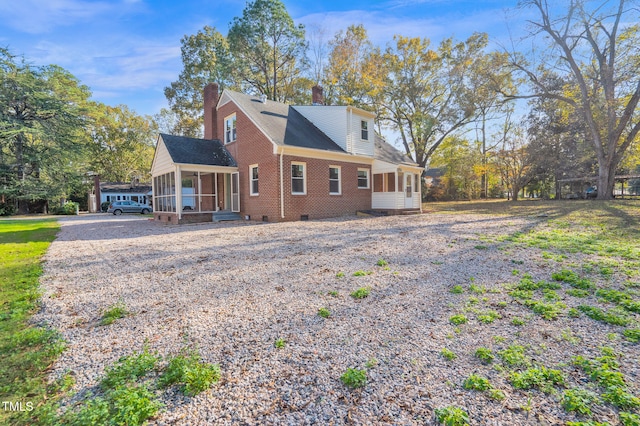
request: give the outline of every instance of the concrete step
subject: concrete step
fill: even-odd
[[[242,217],[238,214],[239,213],[222,211],[223,212],[218,212],[214,213],[212,218],[214,222],[227,221],[242,220]]]

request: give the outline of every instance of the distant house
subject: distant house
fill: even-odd
[[[422,169],[409,158],[374,133],[374,114],[354,107],[322,105],[322,88],[315,86],[313,95],[314,105],[292,106],[228,90],[219,95],[217,84],[209,84],[204,91],[205,125],[205,138],[198,139],[160,134],[152,165],[153,204],[155,219],[162,222],[179,223],[217,220],[221,218],[240,218],[267,221],[286,221],[324,218],[353,214],[360,210],[380,210],[392,214],[410,211],[419,212],[421,208],[420,177]]]
[[[152,185],[133,185],[130,183],[100,183],[100,203],[125,200],[133,201],[145,204],[151,205],[152,195]]]

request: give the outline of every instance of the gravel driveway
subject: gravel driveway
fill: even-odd
[[[492,294],[492,299],[510,302],[501,312],[503,318],[492,324],[469,323],[461,334],[447,320],[465,306],[459,296],[448,291],[454,285],[468,286],[470,281],[491,290],[513,281],[514,258],[526,272],[536,266],[525,250],[513,246],[508,252],[479,241],[479,234],[509,234],[536,225],[536,218],[427,214],[417,216],[372,218],[353,217],[330,220],[274,224],[236,223],[163,226],[137,216],[88,215],[61,220],[62,230],[46,255],[43,309],[37,316],[62,332],[69,346],[54,366],[54,376],[72,370],[80,393],[95,386],[104,369],[122,356],[147,346],[164,356],[177,353],[186,345],[196,346],[205,361],[221,364],[222,381],[192,399],[172,389],[159,394],[166,408],[151,424],[228,424],[432,424],[435,408],[454,404],[467,410],[474,424],[553,424],[564,418],[556,403],[546,405],[543,393],[532,400],[509,387],[503,373],[482,366],[471,354],[479,346],[490,346],[494,335],[504,336],[509,344],[520,329],[510,324],[510,318],[522,309],[505,294]],[[493,401],[481,393],[462,389],[461,382],[478,369],[508,394],[505,401]],[[348,367],[364,368],[369,360],[368,383],[363,389],[349,390],[339,379]],[[98,326],[101,311],[122,300],[132,314],[108,326]],[[538,317],[531,318],[525,339],[535,342],[550,326]],[[356,301],[348,294],[360,287],[371,287],[370,297]],[[439,354],[445,346],[460,356],[449,362]],[[538,406],[535,420],[519,406]],[[322,306],[332,311],[327,320],[316,314]],[[275,339],[285,338],[285,348],[274,348]],[[548,363],[562,360],[548,353]],[[381,259],[389,263],[387,267],[375,265]],[[367,272],[366,276],[352,276],[357,271]],[[588,345],[588,329],[583,337]]]

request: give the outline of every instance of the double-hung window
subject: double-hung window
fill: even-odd
[[[364,120],[361,120],[361,139],[364,140],[368,140],[368,121]]]
[[[370,187],[369,182],[369,169],[358,169],[357,173],[358,181],[358,188],[361,189],[367,189]]]
[[[329,193],[333,195],[341,195],[341,168],[338,166],[329,166]]]
[[[252,165],[249,167],[250,185],[250,195],[259,195],[258,174],[258,165],[256,164],[257,165]]]
[[[302,195],[306,194],[306,163],[300,162],[291,162],[291,194]]]
[[[232,142],[236,140],[236,115],[234,114],[225,119],[225,134],[224,138],[225,140],[225,144]]]

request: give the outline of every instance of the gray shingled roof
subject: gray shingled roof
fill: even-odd
[[[375,137],[374,154],[374,158],[378,160],[387,162],[395,164],[408,164],[417,166],[417,164],[409,157],[385,141],[383,138],[376,134]]]
[[[152,189],[151,185],[144,185],[132,186],[131,183],[109,182],[100,182],[100,191],[104,193],[149,193]]]
[[[265,103],[261,102],[259,98],[226,89],[225,91],[233,100],[267,135],[273,142],[280,146],[292,146],[330,151],[345,152],[341,147],[292,107],[286,104],[269,100]]]
[[[180,136],[176,136],[164,134],[160,135],[174,163],[217,166],[238,167],[235,160],[224,146],[219,140],[213,140],[192,138]]]

